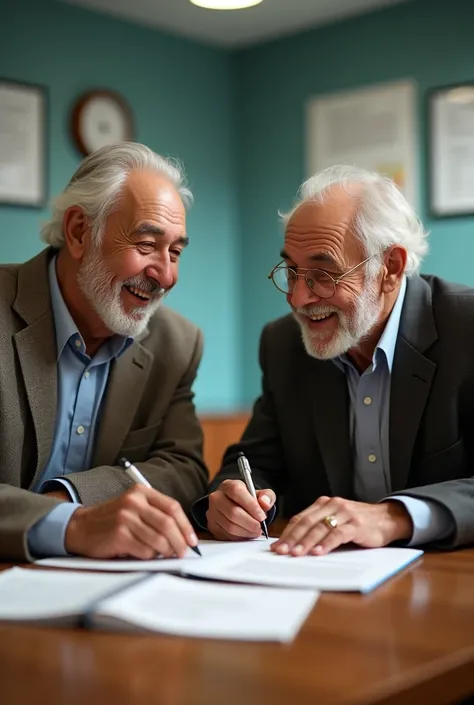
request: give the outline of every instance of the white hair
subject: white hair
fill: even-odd
[[[185,186],[185,175],[179,162],[159,155],[144,145],[131,142],[123,142],[104,147],[94,152],[83,160],[62,193],[55,198],[52,204],[52,217],[42,228],[41,237],[48,244],[58,249],[64,245],[63,220],[66,209],[75,205],[81,207],[91,224],[93,237],[96,243],[100,242],[106,218],[112,211],[117,202],[122,189],[131,170],[136,169],[150,170],[165,176],[178,192],[185,208],[189,208],[193,200],[192,192]]]
[[[322,204],[333,188],[339,186],[361,200],[353,223],[355,235],[363,245],[367,257],[373,257],[367,264],[367,273],[373,277],[380,266],[380,256],[389,247],[396,244],[403,246],[407,252],[406,275],[409,276],[419,271],[422,260],[428,249],[427,239],[428,235],[418,217],[397,186],[390,178],[353,166],[337,165],[325,169],[315,174],[302,184],[298,192],[297,203],[289,213],[281,214],[285,227],[293,214],[302,203],[311,202]],[[354,189],[358,185],[364,186],[361,193]]]

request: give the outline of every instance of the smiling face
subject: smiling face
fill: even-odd
[[[377,281],[367,282],[364,265],[346,276],[337,285],[333,297],[324,300],[310,290],[303,277],[298,277],[292,292],[287,295],[287,300],[301,328],[303,339],[307,352],[318,359],[331,359],[357,347],[363,339],[367,337],[377,323],[381,312],[381,300]],[[359,203],[356,190],[349,194],[340,187],[334,187],[322,205],[309,202],[302,203],[293,214],[287,224],[282,255],[287,265],[296,269],[322,269],[336,279],[366,258],[361,244],[353,233],[353,223]]]
[[[135,337],[145,329],[150,318],[156,311],[164,296],[177,282],[179,258],[188,241],[185,229],[185,208],[178,193],[166,178],[153,172],[135,170],[130,173],[116,209],[107,217],[100,245],[96,245],[91,237],[85,239],[83,252],[77,275],[77,282],[82,293],[106,327],[112,333]]]

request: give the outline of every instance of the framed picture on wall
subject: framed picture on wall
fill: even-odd
[[[0,78],[0,206],[5,205],[33,207],[42,207],[47,201],[47,170],[46,166],[47,152],[46,144],[47,122],[47,93],[44,87]]]
[[[474,214],[474,83],[465,83],[434,89],[427,96],[428,132],[429,210],[434,217],[456,217]]]
[[[307,123],[306,155],[308,176],[320,170],[335,164],[350,164],[386,175],[394,181],[412,205],[418,208],[418,134],[416,114],[417,85],[411,78],[398,81],[370,85],[314,97],[309,100],[306,113]]]

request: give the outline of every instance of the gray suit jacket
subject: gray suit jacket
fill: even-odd
[[[156,489],[179,500],[186,510],[206,489],[208,475],[202,457],[202,432],[194,410],[192,386],[202,354],[202,335],[196,327],[169,309],[161,308],[153,318],[145,335],[112,364],[93,455],[93,468],[66,476],[77,491],[82,503],[88,505],[117,495],[132,484],[122,469],[113,466],[121,455],[135,463]],[[57,384],[56,341],[51,307],[47,268],[52,251],[47,249],[25,264],[0,266],[0,558],[29,559],[26,537],[27,530],[57,505],[57,500],[29,492],[48,462],[55,425]]]
[[[454,531],[442,546],[451,547],[474,541],[474,344],[474,290],[452,284],[435,277],[416,277],[409,280],[401,319],[391,378],[390,421],[390,463],[392,492],[435,501],[444,506],[452,517]],[[263,393],[256,402],[252,417],[240,443],[230,447],[224,457],[222,468],[210,487],[214,490],[224,478],[237,478],[236,454],[243,450],[251,465],[256,486],[274,488],[282,503],[284,516],[288,517],[301,511],[323,494],[354,499],[353,465],[349,431],[349,399],[345,375],[330,361],[316,361],[305,352],[297,324],[291,315],[270,323],[263,331],[260,349],[260,361],[263,373]]]

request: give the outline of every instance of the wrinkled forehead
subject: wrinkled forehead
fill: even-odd
[[[321,204],[315,201],[306,201],[299,205],[288,221],[285,231],[285,251],[289,254],[303,250],[309,254],[327,253],[330,258],[347,261],[360,258],[363,249],[360,242],[354,233],[354,224],[360,205],[360,192],[353,190],[349,191],[335,186],[324,198]]]
[[[175,187],[164,175],[150,171],[137,169],[130,172],[122,192],[121,203],[123,209],[136,211],[143,210],[147,211],[158,210],[163,210],[168,211],[176,217],[185,217],[185,209],[181,198]]]

